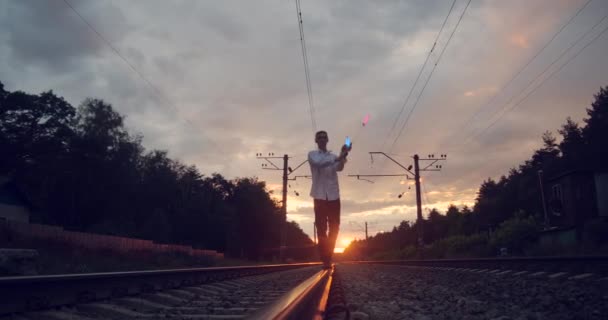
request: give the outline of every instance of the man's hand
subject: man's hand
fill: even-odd
[[[342,152],[347,152],[351,151],[352,147],[352,143],[351,142],[350,146],[343,145],[342,148]]]
[[[348,153],[352,148],[352,142],[350,146],[343,145],[341,151],[339,158],[342,160],[344,159],[345,160],[348,154]]]

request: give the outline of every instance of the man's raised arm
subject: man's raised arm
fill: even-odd
[[[332,165],[332,164],[336,163],[336,159],[329,157],[323,157],[319,154],[313,151],[310,151],[308,155],[308,160],[311,167],[315,167],[320,168]]]
[[[345,145],[342,147],[340,155],[336,160],[336,171],[342,171],[344,168],[344,166],[347,161],[348,151],[350,151],[352,148],[352,143],[350,147],[348,147]]]
[[[336,171],[343,171],[345,164],[347,161],[346,157],[342,158],[338,157],[337,160],[337,162],[335,162],[336,166]]]

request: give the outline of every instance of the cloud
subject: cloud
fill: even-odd
[[[96,36],[63,1],[37,1],[33,2],[13,1],[6,1],[0,4],[6,16],[1,20],[0,25],[6,39],[6,48],[10,53],[10,59],[15,63],[19,63],[25,66],[37,65],[48,69],[53,73],[62,73],[74,70],[79,64],[80,60],[99,55],[107,49],[104,44]],[[73,6],[84,15],[90,17],[90,23],[97,28],[111,42],[116,42],[122,39],[131,31],[120,9],[109,4],[102,4],[95,2],[77,2]]]
[[[525,35],[519,34],[515,34],[510,37],[510,43],[520,48],[527,48],[530,46],[529,41],[529,40]]]
[[[349,214],[355,214],[363,212],[379,210],[391,207],[403,205],[403,201],[386,201],[382,200],[378,201],[359,201],[347,199],[341,199],[341,212]],[[311,205],[307,206],[302,206],[298,207],[292,212],[296,214],[307,212],[312,208],[312,200],[309,201]]]
[[[466,97],[475,97],[482,96],[486,97],[491,95],[497,93],[498,89],[499,88],[493,87],[481,87],[479,88],[478,88],[466,91],[463,95]]]
[[[377,156],[372,164],[369,151],[385,151],[403,165],[413,164],[413,154],[449,154],[441,172],[424,172],[423,177],[427,194],[423,206],[444,208],[451,203],[470,205],[483,178],[498,177],[528,158],[540,144],[543,131],[558,129],[568,115],[580,122],[597,88],[607,85],[608,64],[603,63],[608,44],[601,38],[545,85],[488,130],[479,135],[512,96],[518,97],[527,82],[608,10],[604,1],[594,1],[507,89],[501,89],[583,3],[564,0],[548,3],[524,1],[473,1],[441,60],[437,62],[439,49],[444,45],[466,3],[458,1],[407,106],[398,115],[452,3],[441,1],[374,1],[307,1],[301,4],[318,128],[329,130],[329,148],[337,151],[346,135],[353,137],[354,149],[340,178],[345,223],[378,221],[374,231],[389,230],[401,221],[415,218],[415,196],[397,177],[373,177],[374,184],[346,176],[350,174],[393,174],[405,172],[398,166]],[[304,76],[299,34],[293,2],[260,1],[220,2],[176,1],[123,2],[71,0],[72,5],[154,86],[154,90],[90,30],[62,1],[0,1],[0,79],[8,89],[35,92],[52,89],[75,105],[89,96],[105,99],[124,115],[130,130],[144,134],[145,147],[163,149],[187,164],[196,164],[205,175],[217,171],[228,177],[257,176],[275,190],[281,187],[281,173],[261,169],[258,152],[290,155],[290,165],[304,161],[308,151],[315,148]],[[308,196],[310,181],[300,179],[288,190],[289,219],[299,220],[305,231],[312,235],[312,203]],[[415,109],[412,105],[436,62],[437,66]],[[369,124],[362,129],[359,122],[366,113],[372,115]],[[345,227],[344,235],[360,237],[362,232]],[[296,174],[309,174],[306,164]]]

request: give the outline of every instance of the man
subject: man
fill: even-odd
[[[352,148],[352,144],[349,146],[343,145],[339,157],[327,150],[328,136],[326,131],[318,131],[315,135],[315,141],[319,148],[308,153],[308,161],[310,165],[312,178],[312,185],[310,194],[314,200],[315,223],[317,231],[318,247],[320,258],[323,263],[323,267],[327,269],[331,267],[331,261],[339,229],[340,219],[340,201],[337,171],[342,171],[347,160],[348,153]]]

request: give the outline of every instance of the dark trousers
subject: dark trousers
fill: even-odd
[[[315,224],[317,229],[318,247],[320,257],[323,262],[327,262],[331,261],[339,229],[340,221],[340,200],[324,200],[314,199]]]

